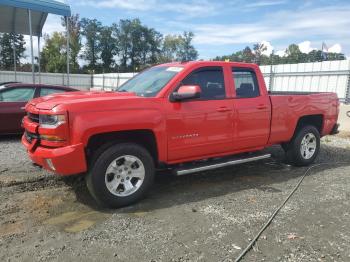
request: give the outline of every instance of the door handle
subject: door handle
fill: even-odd
[[[260,106],[259,104],[256,108],[259,110],[267,109],[267,106],[262,104]]]
[[[221,107],[216,109],[218,110],[216,111],[221,112],[226,112],[231,111],[231,109],[227,107]]]
[[[22,107],[19,109],[24,110],[25,110],[25,107]]]

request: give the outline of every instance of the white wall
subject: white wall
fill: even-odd
[[[53,73],[41,73],[40,76],[37,72],[35,75],[36,83],[39,83],[39,78],[41,84],[62,85],[67,85],[67,74]],[[70,86],[82,90],[88,90],[91,88],[92,76],[87,74],[71,74],[69,82],[70,82]],[[4,82],[15,81],[15,77],[15,73],[11,71],[0,71],[0,82]],[[32,83],[32,73],[26,72],[17,72],[17,79],[16,81],[26,83]]]
[[[339,98],[344,99],[348,88],[350,72],[350,60],[342,60],[338,61],[331,61],[312,63],[287,64],[272,66],[272,72],[273,78],[270,84],[271,66],[260,66],[261,70],[264,74],[266,85],[274,91],[290,91],[325,92],[336,92]]]
[[[108,90],[117,88],[135,75],[134,73],[110,73],[106,74],[95,74],[93,79],[93,83],[94,89],[103,89]]]

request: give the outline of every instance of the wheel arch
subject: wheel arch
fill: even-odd
[[[110,132],[95,134],[89,137],[86,147],[86,151],[87,159],[91,160],[92,157],[96,151],[100,149],[104,146],[108,147],[114,144],[119,143],[135,143],[143,147],[148,150],[152,157],[154,161],[155,165],[158,165],[159,159],[159,155],[156,137],[152,130],[144,129],[137,129],[139,130],[134,130],[120,131]]]
[[[313,115],[306,115],[299,118],[296,124],[295,131],[294,129],[293,137],[297,134],[300,129],[308,125],[314,126],[319,132],[321,136],[323,130],[324,120],[324,116],[321,114],[315,114]]]

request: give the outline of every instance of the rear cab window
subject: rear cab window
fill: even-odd
[[[239,98],[251,98],[258,97],[260,96],[260,92],[256,74],[254,70],[249,68],[241,68],[236,67],[232,68],[232,75],[236,92],[236,97]]]
[[[195,70],[189,74],[186,78],[181,81],[181,85],[196,85],[200,86],[201,90],[201,96],[198,100],[211,100],[226,99],[226,92],[225,85],[223,67],[203,67]]]

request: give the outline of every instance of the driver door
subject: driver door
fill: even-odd
[[[233,105],[230,99],[226,99],[227,95],[223,69],[222,67],[203,67],[194,71],[182,80],[179,85],[198,85],[201,89],[201,94],[200,98],[196,99],[167,103],[167,120],[168,162],[174,162],[198,159],[227,152],[232,151],[233,127],[232,121],[233,117]]]

